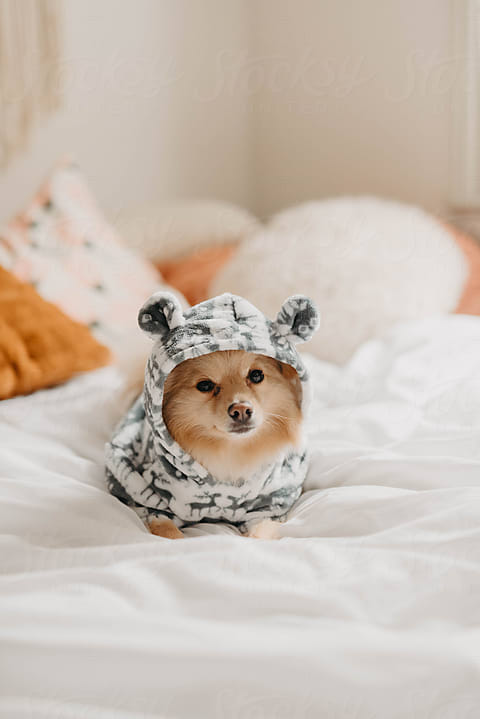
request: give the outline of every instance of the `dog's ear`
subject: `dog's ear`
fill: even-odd
[[[154,340],[166,338],[170,331],[184,324],[185,322],[181,306],[178,300],[172,293],[160,291],[152,295],[144,304],[140,310],[138,316],[138,323],[140,328]]]
[[[311,299],[302,295],[293,295],[285,301],[272,326],[274,333],[280,337],[284,337],[294,343],[307,342],[318,328],[320,319],[315,305]]]

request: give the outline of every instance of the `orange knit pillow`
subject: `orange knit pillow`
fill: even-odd
[[[109,359],[109,350],[95,340],[87,327],[71,319],[54,305],[42,299],[33,287],[20,281],[11,273],[0,267],[0,400],[20,394],[25,394],[66,381],[76,373],[94,369],[107,364]]]
[[[480,315],[480,245],[469,236],[453,226],[446,224],[447,229],[452,233],[457,244],[464,255],[467,262],[468,269],[468,273],[464,289],[455,312],[462,314]]]

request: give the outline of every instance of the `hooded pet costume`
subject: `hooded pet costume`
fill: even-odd
[[[318,326],[318,314],[311,300],[302,296],[291,296],[283,305],[275,321],[271,321],[245,299],[227,293],[203,302],[183,313],[178,300],[170,293],[160,292],[153,295],[141,308],[138,319],[139,325],[155,342],[146,366],[144,390],[117,428],[106,448],[106,474],[109,491],[134,509],[145,522],[155,517],[168,517],[179,527],[206,521],[221,521],[236,525],[244,532],[251,524],[263,519],[284,517],[300,495],[307,470],[305,451],[289,448],[273,462],[259,469],[255,475],[235,482],[219,482],[172,438],[163,419],[162,406],[164,384],[169,373],[178,365],[188,359],[221,350],[242,350],[268,356],[290,365],[296,370],[302,386],[302,410],[304,414],[309,396],[308,373],[293,344],[309,340]]]

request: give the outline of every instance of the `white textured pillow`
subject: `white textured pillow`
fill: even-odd
[[[236,243],[260,228],[258,220],[246,210],[228,203],[215,201],[193,201],[161,206],[151,206],[142,208],[120,219],[118,223],[121,234],[131,247],[139,250],[151,260],[177,259],[194,251],[207,246]]]
[[[274,217],[265,230],[259,232],[242,244],[232,259],[218,274],[209,290],[212,295],[227,291],[245,296],[272,318],[286,296],[296,293],[307,294],[316,302],[321,315],[321,328],[306,348],[320,358],[338,363],[344,363],[362,342],[382,332],[394,322],[452,311],[458,303],[467,274],[466,262],[451,235],[438,221],[416,207],[369,197],[347,197],[305,204],[285,211]]]

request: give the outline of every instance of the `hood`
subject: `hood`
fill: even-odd
[[[295,295],[285,301],[273,322],[244,298],[227,293],[201,303],[184,312],[175,296],[171,293],[159,292],[148,299],[139,312],[138,320],[140,328],[155,342],[145,370],[144,401],[145,415],[155,437],[166,451],[182,463],[181,470],[189,475],[207,476],[206,470],[185,452],[171,436],[164,422],[162,409],[164,384],[168,375],[174,368],[185,360],[218,351],[231,350],[242,350],[268,356],[290,365],[295,369],[301,382],[302,392],[302,413],[306,411],[310,397],[308,373],[294,345],[309,340],[319,325],[318,313],[312,301],[305,296]]]

